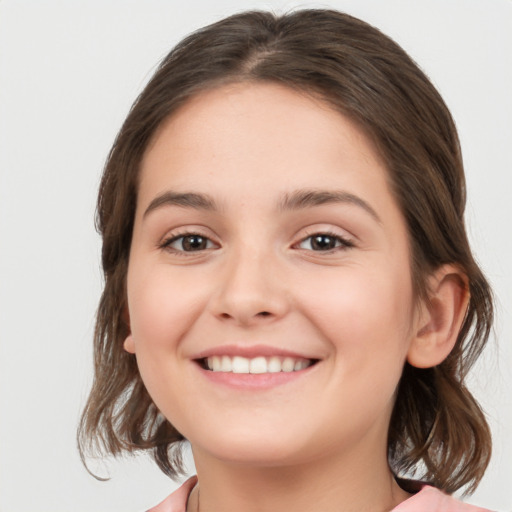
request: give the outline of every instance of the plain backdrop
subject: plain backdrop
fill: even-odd
[[[83,469],[75,446],[75,427],[91,382],[94,314],[101,288],[100,241],[93,224],[96,191],[104,159],[133,100],[149,78],[157,63],[177,41],[193,30],[234,12],[251,8],[269,8],[280,12],[296,7],[334,7],[371,22],[400,43],[429,75],[449,105],[459,128],[468,179],[468,229],[478,258],[495,289],[498,306],[497,330],[485,357],[475,370],[470,385],[483,404],[493,430],[495,445],[492,463],[478,491],[468,501],[501,511],[512,511],[512,270],[512,148],[512,4],[511,0],[335,0],[316,3],[287,1],[209,0],[80,0],[0,1],[0,512],[62,512],[141,511],[160,501],[176,487],[145,456],[109,462],[103,473],[108,470],[112,480],[98,483]]]

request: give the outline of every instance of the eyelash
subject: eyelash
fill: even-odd
[[[169,237],[165,239],[157,246],[161,249],[171,252],[176,255],[181,256],[185,256],[189,253],[199,253],[212,248],[208,247],[195,251],[187,251],[183,249],[182,250],[173,248],[172,244],[182,239],[181,244],[183,248],[183,242],[186,238],[197,237],[205,240],[207,245],[210,244],[214,244],[210,238],[200,233],[196,232],[183,232],[185,233],[174,234]]]
[[[343,251],[354,247],[355,245],[352,241],[338,234],[331,231],[326,231],[322,230],[308,234],[298,242],[295,246],[299,246],[308,240],[313,241],[314,237],[326,237],[331,239],[335,242],[336,246],[325,250],[320,250],[316,251],[312,249],[302,249],[304,250],[317,253],[331,254],[338,251]]]
[[[161,249],[166,250],[180,256],[184,256],[188,253],[200,253],[212,248],[211,245],[215,243],[209,237],[197,232],[185,232],[173,235],[172,235],[161,242],[158,247]],[[297,247],[304,250],[314,252],[318,252],[330,254],[337,251],[350,249],[356,245],[350,240],[330,231],[319,231],[307,235],[292,247]],[[314,237],[325,237],[330,239],[335,242],[336,246],[325,250],[304,249],[299,246],[310,239],[313,241]],[[192,237],[197,237],[202,239],[206,242],[207,246],[203,249],[188,251],[181,249],[176,249],[171,246],[173,244],[181,239],[182,249],[184,239]]]

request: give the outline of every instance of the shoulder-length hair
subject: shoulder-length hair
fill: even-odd
[[[151,450],[160,468],[171,477],[182,471],[180,447],[184,437],[158,412],[141,380],[134,355],[123,351],[123,342],[129,332],[126,317],[126,278],[137,197],[137,183],[141,159],[158,127],[183,104],[202,91],[233,82],[274,82],[320,98],[334,109],[347,116],[371,137],[387,166],[392,191],[407,223],[411,252],[411,271],[416,297],[428,299],[426,277],[444,263],[456,264],[468,279],[470,303],[454,349],[441,365],[421,370],[406,363],[398,388],[388,436],[389,463],[395,474],[415,474],[450,493],[464,486],[474,491],[488,463],[491,450],[490,431],[480,407],[464,384],[467,373],[485,346],[492,325],[493,309],[491,290],[472,255],[464,226],[465,180],[459,142],[454,122],[442,98],[422,71],[398,45],[375,28],[351,16],[331,10],[302,10],[279,16],[266,12],[246,12],[223,19],[188,36],[168,54],[133,106],[116,139],[105,166],[97,204],[97,227],[103,239],[102,260],[105,286],[98,309],[94,341],[95,378],[79,427],[79,445],[83,459],[87,451],[95,449],[116,455],[124,451]]]

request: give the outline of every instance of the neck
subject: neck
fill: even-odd
[[[405,499],[410,496],[398,486],[388,466],[385,451],[377,458],[375,453],[363,454],[355,450],[343,457],[330,456],[298,465],[271,467],[256,467],[249,465],[220,461],[197,449],[193,449],[199,481],[199,492],[191,496],[189,511],[198,511],[198,500],[200,512],[224,511],[229,512],[267,512],[279,510],[292,510],[296,512],[309,512],[313,510],[321,510],[327,512],[388,512]]]

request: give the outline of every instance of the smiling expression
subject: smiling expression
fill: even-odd
[[[368,138],[353,123],[318,100],[275,84],[232,84],[205,92],[194,97],[160,127],[142,162],[127,282],[130,335],[125,342],[126,350],[135,353],[142,378],[159,411],[199,450],[219,459],[268,465],[296,463],[355,449],[385,452],[388,426],[396,388],[416,325],[406,223],[388,187],[386,167]]]

